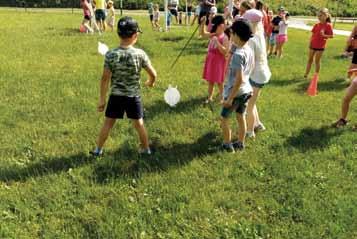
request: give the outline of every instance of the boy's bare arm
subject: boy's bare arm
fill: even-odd
[[[106,101],[106,97],[109,86],[110,78],[111,80],[112,73],[108,68],[104,68],[101,81],[100,82],[100,95],[98,105],[97,107],[99,112],[103,112],[105,107]]]
[[[149,79],[145,82],[145,85],[149,87],[153,87],[156,80],[157,76],[156,70],[154,69],[152,65],[148,65],[148,66],[144,68],[148,74],[149,75]]]
[[[243,74],[242,70],[237,70],[235,83],[234,84],[229,96],[228,97],[226,101],[224,102],[224,106],[227,107],[231,107],[233,103],[234,98],[235,98],[239,91],[241,84],[242,84]]]

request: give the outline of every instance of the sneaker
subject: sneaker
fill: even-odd
[[[91,151],[88,153],[94,157],[102,157],[103,155],[103,150],[102,152],[98,152],[94,150],[92,151]]]
[[[227,152],[234,153],[235,151],[232,143],[228,144],[223,143],[221,147],[222,147],[222,150]]]
[[[333,123],[331,126],[335,128],[340,128],[346,126],[348,123],[348,121],[342,118],[340,118],[340,119]]]
[[[246,138],[249,138],[254,139],[255,137],[255,133],[253,132],[247,132],[246,134]]]
[[[232,144],[232,145],[235,151],[240,151],[244,150],[245,147],[243,143],[239,141],[237,141]]]
[[[254,130],[255,132],[264,131],[266,130],[266,127],[261,123],[259,123],[259,125],[255,127],[254,126]]]
[[[151,148],[147,149],[140,149],[139,154],[142,156],[146,156],[153,155],[154,154],[154,150]]]

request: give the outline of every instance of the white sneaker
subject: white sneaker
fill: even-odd
[[[254,127],[254,130],[255,132],[264,131],[266,130],[266,127],[261,123],[259,123],[258,126]]]

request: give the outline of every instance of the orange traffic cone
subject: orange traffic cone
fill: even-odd
[[[307,94],[310,96],[316,96],[317,94],[317,85],[319,77],[319,76],[316,72],[313,77],[307,90]]]

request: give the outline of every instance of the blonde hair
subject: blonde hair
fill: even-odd
[[[330,14],[328,9],[327,8],[323,8],[319,10],[319,13],[325,15],[326,17],[326,22],[331,23],[331,14]]]

